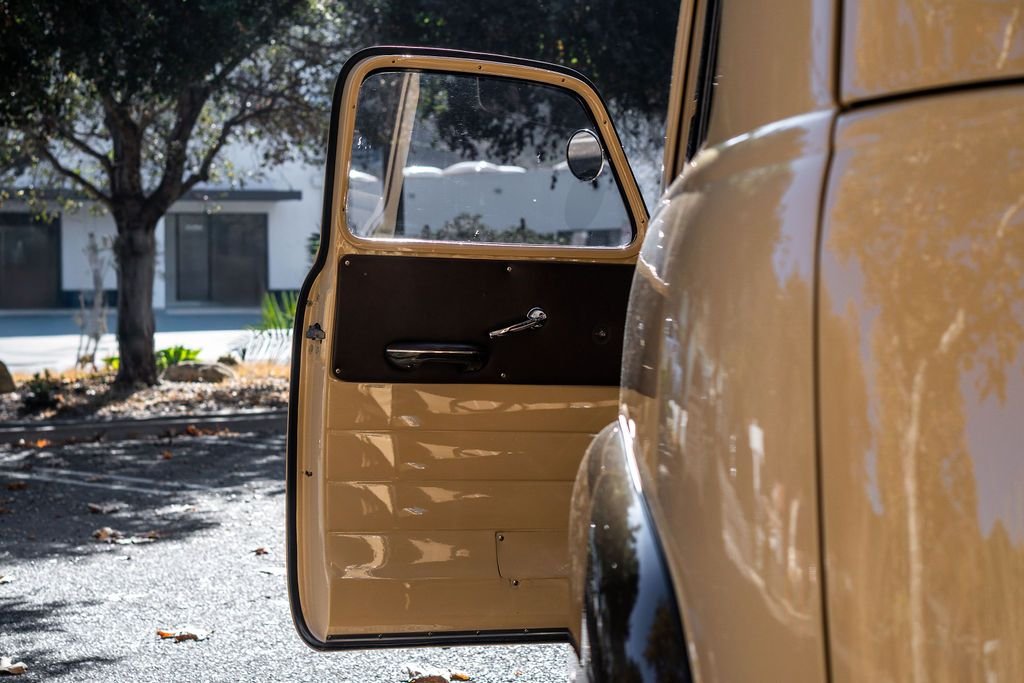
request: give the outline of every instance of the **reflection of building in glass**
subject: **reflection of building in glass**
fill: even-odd
[[[618,246],[631,242],[632,229],[614,178],[607,172],[591,184],[580,182],[568,171],[564,162],[551,167],[524,168],[519,166],[493,164],[486,161],[461,161],[446,167],[412,165],[404,168],[402,193],[394,233],[396,237],[443,240],[572,244],[582,246]],[[383,192],[383,181],[373,174],[354,169],[350,173],[349,224],[357,234],[371,235]]]
[[[566,146],[573,135],[597,125],[579,99],[564,89],[502,77],[411,72],[381,72],[362,82],[355,119],[347,203],[348,226],[356,234],[367,237],[588,246],[620,246],[632,242],[633,232],[623,197],[610,167],[593,182],[578,180],[565,164]]]

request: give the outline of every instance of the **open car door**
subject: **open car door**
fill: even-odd
[[[336,648],[565,640],[569,615],[567,526],[571,491],[580,460],[593,435],[616,417],[623,328],[633,268],[647,220],[646,210],[604,105],[585,77],[559,66],[495,56],[434,49],[372,48],[353,55],[340,74],[333,105],[319,252],[300,294],[294,339],[287,447],[288,581],[293,616],[300,635],[315,648]]]

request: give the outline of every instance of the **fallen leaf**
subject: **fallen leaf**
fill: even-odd
[[[201,641],[207,639],[211,632],[191,626],[186,626],[175,629],[160,629],[156,631],[157,635],[162,639],[174,639],[175,642],[180,642],[188,640]]]
[[[264,547],[258,547],[252,551],[254,555],[260,556],[269,554],[269,551]]]
[[[164,450],[160,453],[160,457],[165,460],[169,460],[173,457],[173,453],[169,450]]]
[[[0,514],[9,514],[13,512],[12,508],[4,507],[0,506]]]
[[[116,530],[109,527],[102,527],[93,531],[92,536],[98,541],[110,543],[118,539],[122,539],[124,537],[122,532]]]
[[[28,485],[25,481],[15,481],[13,482],[8,482],[6,485],[7,490],[13,491],[17,491],[26,489]]]
[[[88,503],[87,506],[90,512],[94,514],[110,514],[119,510],[124,506],[120,502],[109,501],[108,502],[96,503]]]
[[[14,580],[14,576],[9,574],[5,575],[0,575],[0,585],[10,583]]]
[[[34,440],[33,445],[37,448],[43,448],[47,447],[51,445],[51,441],[44,438]]]
[[[463,671],[457,670],[452,670],[450,673],[450,679],[453,681],[467,681],[471,680],[471,676],[467,673]]]
[[[20,661],[14,662],[11,657],[0,656],[0,672],[9,675],[20,675],[26,673],[28,669],[25,663]]]
[[[449,679],[449,674],[448,670],[435,667],[431,667],[416,663],[405,663],[402,667],[402,671],[409,683],[448,683]]]

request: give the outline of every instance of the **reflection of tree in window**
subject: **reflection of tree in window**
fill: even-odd
[[[466,160],[483,159],[502,164],[537,164],[560,159],[569,136],[578,129],[593,126],[591,119],[579,101],[567,92],[551,87],[509,79],[455,75],[423,74],[417,120],[428,122],[433,135],[430,143],[444,142],[448,149]]]
[[[542,234],[528,228],[523,219],[518,226],[501,229],[495,229],[484,224],[479,214],[472,215],[463,212],[450,221],[446,221],[443,227],[435,231],[428,225],[424,225],[419,235],[420,239],[444,241],[498,243],[515,244],[519,243],[534,244],[567,244],[568,240],[562,235],[548,234]]]

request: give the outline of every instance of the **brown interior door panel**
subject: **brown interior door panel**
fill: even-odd
[[[346,255],[339,273],[333,360],[335,375],[345,381],[545,384],[564,385],[618,385],[625,313],[633,267],[629,265],[532,261],[515,261]],[[491,333],[527,320],[528,313],[537,308],[545,313],[542,325],[491,338]],[[394,350],[415,352],[407,368],[394,358]]]

